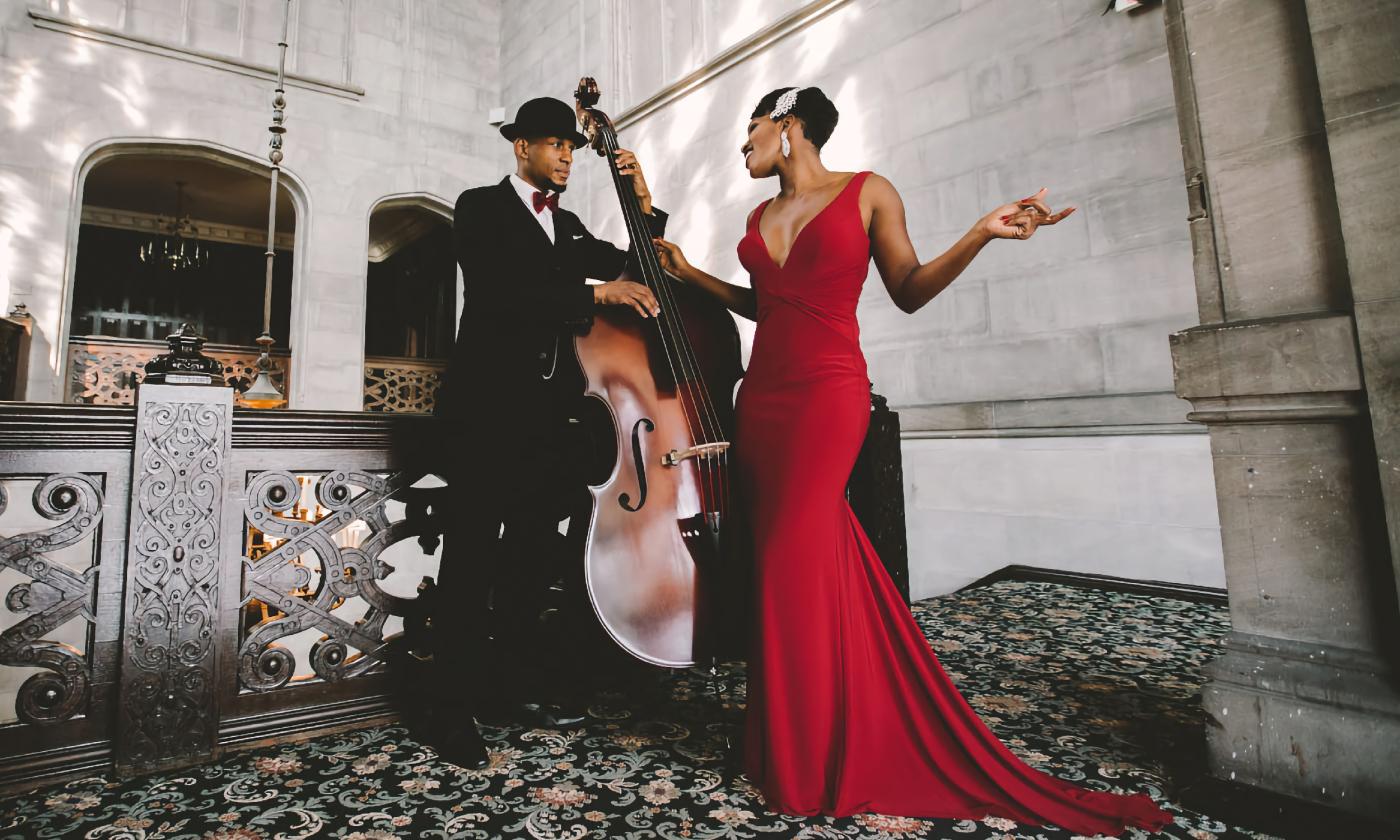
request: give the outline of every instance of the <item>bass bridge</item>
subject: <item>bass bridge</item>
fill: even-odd
[[[689,459],[696,458],[710,459],[718,457],[732,445],[726,441],[715,442],[697,445],[678,450],[674,449],[662,456],[662,466],[674,467]]]

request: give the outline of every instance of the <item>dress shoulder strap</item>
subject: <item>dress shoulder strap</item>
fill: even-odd
[[[867,170],[856,172],[847,188],[858,197],[859,193],[864,181],[873,173]]]
[[[749,215],[746,226],[746,228],[751,229],[757,226],[766,208],[771,202],[773,198],[769,198],[760,203]]]

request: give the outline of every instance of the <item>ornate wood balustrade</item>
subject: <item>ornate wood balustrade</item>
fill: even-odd
[[[447,364],[445,360],[414,359],[395,357],[366,357],[365,364],[364,406],[365,411],[389,412],[432,413]]]
[[[65,402],[95,405],[134,405],[136,384],[140,381],[145,364],[168,349],[165,340],[141,340],[89,336],[70,338],[68,348],[68,374]],[[255,346],[206,344],[202,352],[223,364],[225,378],[242,378],[251,380],[256,377],[256,364],[261,349]],[[270,354],[277,364],[272,379],[283,394],[288,393],[290,352],[283,350],[275,350]]]
[[[394,717],[393,688],[424,652],[423,617],[437,565],[436,511],[443,488],[425,465],[436,422],[421,416],[233,410],[231,389],[147,385],[134,408],[5,404],[0,407],[0,580],[6,611],[0,611],[0,787],[33,784],[55,775],[114,766],[121,774],[194,764],[232,748],[382,720]]]
[[[0,698],[0,789],[31,786],[73,773],[112,769],[125,775],[188,766],[233,750],[395,719],[432,646],[425,620],[437,572],[445,481],[434,473],[445,444],[440,420],[426,415],[236,410],[228,388],[146,384],[132,407],[0,403]],[[907,587],[897,417],[878,407],[849,494],[895,579]]]
[[[166,342],[99,337],[76,337],[69,340],[66,402],[94,405],[132,405],[135,401],[136,384],[140,381],[145,364],[167,349]],[[364,367],[364,410],[385,413],[432,413],[447,365],[446,361],[392,357],[366,357]],[[255,378],[259,348],[216,344],[204,346],[204,353],[223,363],[225,378]],[[290,353],[282,349],[271,354],[278,364],[272,380],[283,393],[288,393]],[[0,365],[4,360],[5,344],[0,344]],[[0,392],[0,400],[8,397]]]

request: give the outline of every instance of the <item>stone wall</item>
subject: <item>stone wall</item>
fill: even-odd
[[[0,10],[0,148],[0,305],[26,304],[34,319],[35,348],[26,397],[32,401],[60,401],[64,341],[84,165],[113,144],[216,153],[254,165],[265,161],[273,86],[267,67],[275,63],[283,6],[279,0],[69,0],[1,0]],[[499,0],[393,3],[364,0],[296,0],[289,41],[286,170],[302,211],[297,231],[291,336],[276,337],[293,345],[292,408],[360,409],[366,248],[370,209],[382,197],[410,194],[450,205],[462,187],[496,175],[496,134],[483,115],[499,98],[498,46],[502,12]]]
[[[912,318],[893,306],[873,270],[859,310],[874,386],[903,414],[914,595],[951,589],[1011,562],[1218,586],[1224,584],[1207,440],[1185,420],[1187,404],[1173,396],[1167,335],[1197,321],[1186,197],[1161,10],[1105,16],[1094,0],[1019,3],[1014,0],[749,0],[726,3],[591,2],[569,6],[551,20],[545,0],[508,3],[502,18],[502,94],[508,117],[524,99],[545,94],[567,98],[582,74],[596,75],[625,145],[639,152],[658,205],[673,211],[672,233],[693,262],[720,276],[747,283],[734,251],[748,212],[776,189],[776,181],[748,181],[738,151],[749,114],[763,92],[791,84],[822,86],[843,116],[823,155],[832,169],[872,169],[890,178],[903,194],[916,249],[929,260],[989,209],[1048,185],[1054,204],[1079,204],[1079,215],[1028,243],[994,242],[956,284]],[[579,161],[567,201],[601,234],[626,238],[613,193],[597,159]]]
[[[1210,430],[1232,624],[1203,689],[1209,768],[1215,775],[1395,822],[1400,785],[1395,757],[1400,751],[1400,611],[1396,602],[1397,474],[1396,300],[1400,298],[1394,237],[1365,219],[1374,218],[1400,177],[1400,152],[1394,140],[1399,122],[1400,17],[1386,0],[1322,0],[1285,4],[1261,0],[1168,0],[1166,5],[1187,176],[1200,187],[1191,224],[1201,324],[1172,336],[1176,389]]]
[[[616,0],[384,4],[357,0],[296,0],[291,40],[286,173],[299,207],[291,332],[293,408],[357,409],[361,399],[366,235],[369,210],[382,198],[407,195],[447,207],[462,188],[496,180],[514,167],[488,113],[545,93],[567,99],[583,74],[596,76],[626,144],[640,152],[659,205],[675,211],[672,231],[695,263],[745,283],[733,251],[747,212],[775,188],[745,179],[737,150],[751,105],[768,89],[790,83],[821,85],[844,114],[825,156],[834,168],[869,168],[891,177],[905,197],[916,248],[928,260],[994,205],[1048,185],[1055,203],[1078,203],[1080,214],[1030,243],[994,243],[957,284],[912,318],[897,311],[874,279],[862,299],[863,341],[876,387],[903,413],[916,595],[951,588],[1011,562],[1210,584],[1221,583],[1205,436],[1183,419],[1187,405],[1172,394],[1166,335],[1195,322],[1185,199],[1161,12],[1103,16],[1093,0],[1018,3],[1013,0],[674,0],[665,4]],[[279,0],[55,0],[43,6],[0,0],[4,159],[0,163],[0,305],[26,304],[36,320],[27,399],[59,400],[74,242],[84,168],[119,143],[214,152],[255,167],[264,161]],[[600,160],[581,158],[566,202],[603,234],[621,239],[623,227]],[[1189,515],[1162,511],[1150,500],[1169,491],[1199,500]],[[1065,476],[1028,481],[1047,450]]]

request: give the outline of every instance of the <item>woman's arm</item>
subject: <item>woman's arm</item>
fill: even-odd
[[[696,286],[714,297],[731,311],[750,320],[756,320],[757,310],[755,292],[750,288],[731,284],[689,264],[679,246],[658,237],[653,240],[663,268],[687,284]]]
[[[872,173],[863,188],[873,210],[869,228],[872,253],[878,270],[891,298],[901,310],[911,313],[921,308],[951,284],[966,268],[988,242],[1000,238],[1028,239],[1040,225],[1052,225],[1073,213],[1076,208],[1072,207],[1053,214],[1043,200],[1046,190],[1019,202],[1002,206],[981,219],[951,247],[928,263],[920,263],[908,235],[902,199],[891,183],[881,176]]]

